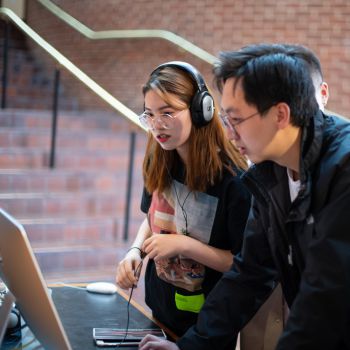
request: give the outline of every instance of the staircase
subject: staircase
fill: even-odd
[[[127,174],[129,158],[130,128],[127,121],[109,113],[79,113],[67,112],[59,114],[55,170],[48,168],[50,137],[51,113],[46,111],[14,110],[0,111],[0,206],[20,221],[26,230],[36,256],[45,278],[51,281],[68,281],[113,280],[117,261],[121,259],[130,243],[123,240],[124,214],[126,200]],[[133,238],[143,218],[139,208],[142,185],[141,167],[146,138],[145,132],[137,132],[133,183],[129,235]]]
[[[0,206],[21,222],[25,229],[45,279],[48,283],[61,282],[114,281],[117,262],[121,260],[134,237],[144,216],[140,211],[140,201],[142,190],[142,164],[146,141],[146,134],[133,126],[125,119],[113,113],[104,111],[84,112],[73,112],[83,108],[77,98],[61,84],[59,92],[59,109],[56,146],[55,169],[49,168],[53,90],[54,64],[50,67],[36,60],[29,49],[24,36],[10,24],[6,105],[6,110],[0,110]],[[128,240],[124,240],[124,222],[131,130],[136,131],[136,139]],[[139,288],[135,289],[133,296],[144,308],[144,282],[141,277]],[[2,57],[4,45],[4,22],[0,19],[0,56]],[[3,62],[0,58],[0,75],[4,74]]]
[[[6,107],[26,109],[42,109],[47,110],[52,108],[54,85],[55,65],[53,61],[44,63],[35,58],[32,52],[28,47],[27,40],[23,33],[10,23],[7,23],[8,39],[8,55],[7,84]],[[73,94],[66,91],[65,86],[61,84],[59,91],[59,99],[60,107],[64,110],[75,110],[79,109],[79,102]],[[5,22],[0,19],[0,72],[1,78],[4,70],[3,63],[3,50],[5,46]],[[0,85],[0,92],[2,87]]]

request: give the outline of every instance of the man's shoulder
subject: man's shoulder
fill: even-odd
[[[336,116],[329,116],[325,115],[325,124],[323,138],[322,157],[326,161],[328,165],[334,164],[338,164],[350,161],[350,121]]]

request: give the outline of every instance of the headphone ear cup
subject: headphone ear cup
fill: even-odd
[[[191,113],[192,123],[197,127],[201,127],[206,125],[212,120],[214,113],[214,102],[213,98],[208,91],[205,83],[203,78],[199,72],[193,66],[186,62],[176,61],[172,61],[159,65],[151,74],[151,76],[156,73],[160,70],[166,67],[174,67],[182,70],[190,75],[195,82],[197,86],[197,91],[192,99],[190,109]]]
[[[195,95],[191,103],[191,115],[193,124],[197,126],[197,127],[201,127],[206,125],[212,120],[214,113],[214,102],[212,97],[208,91],[198,91]]]

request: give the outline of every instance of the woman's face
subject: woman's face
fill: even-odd
[[[183,101],[182,101],[174,95],[170,98],[171,105],[163,100],[155,91],[149,90],[145,95],[145,112],[152,121],[152,125],[151,132],[153,136],[163,149],[168,150],[176,150],[184,162],[186,162],[188,151],[188,142],[192,127],[192,123],[189,109],[185,106]],[[170,115],[171,117],[164,116],[166,114]],[[174,106],[180,106],[175,108]]]

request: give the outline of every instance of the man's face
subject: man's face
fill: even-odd
[[[320,110],[324,111],[326,105],[329,97],[329,91],[327,83],[322,81],[319,75],[315,75],[313,78],[315,90],[315,94]],[[244,124],[241,128],[239,125],[236,129],[237,130],[243,129],[243,134],[237,131],[237,136],[233,129],[225,124],[226,134],[229,139],[237,144],[236,138],[241,138],[242,134],[245,139],[245,135]],[[228,99],[230,91],[232,84],[229,80],[225,85],[227,85],[225,90],[227,90],[228,95]],[[241,93],[236,91],[235,94],[237,96]],[[249,157],[248,160],[252,160]],[[249,123],[249,121],[246,122]]]
[[[258,112],[256,107],[247,104],[242,87],[239,81],[234,91],[235,78],[231,78],[226,81],[223,88],[221,104],[223,114],[226,114],[231,122],[235,126],[229,130],[229,137],[235,144],[241,154],[246,156],[254,163],[258,163],[267,160],[274,160],[278,154],[278,137],[277,139],[278,127],[276,124],[276,109],[273,105],[262,118]]]

